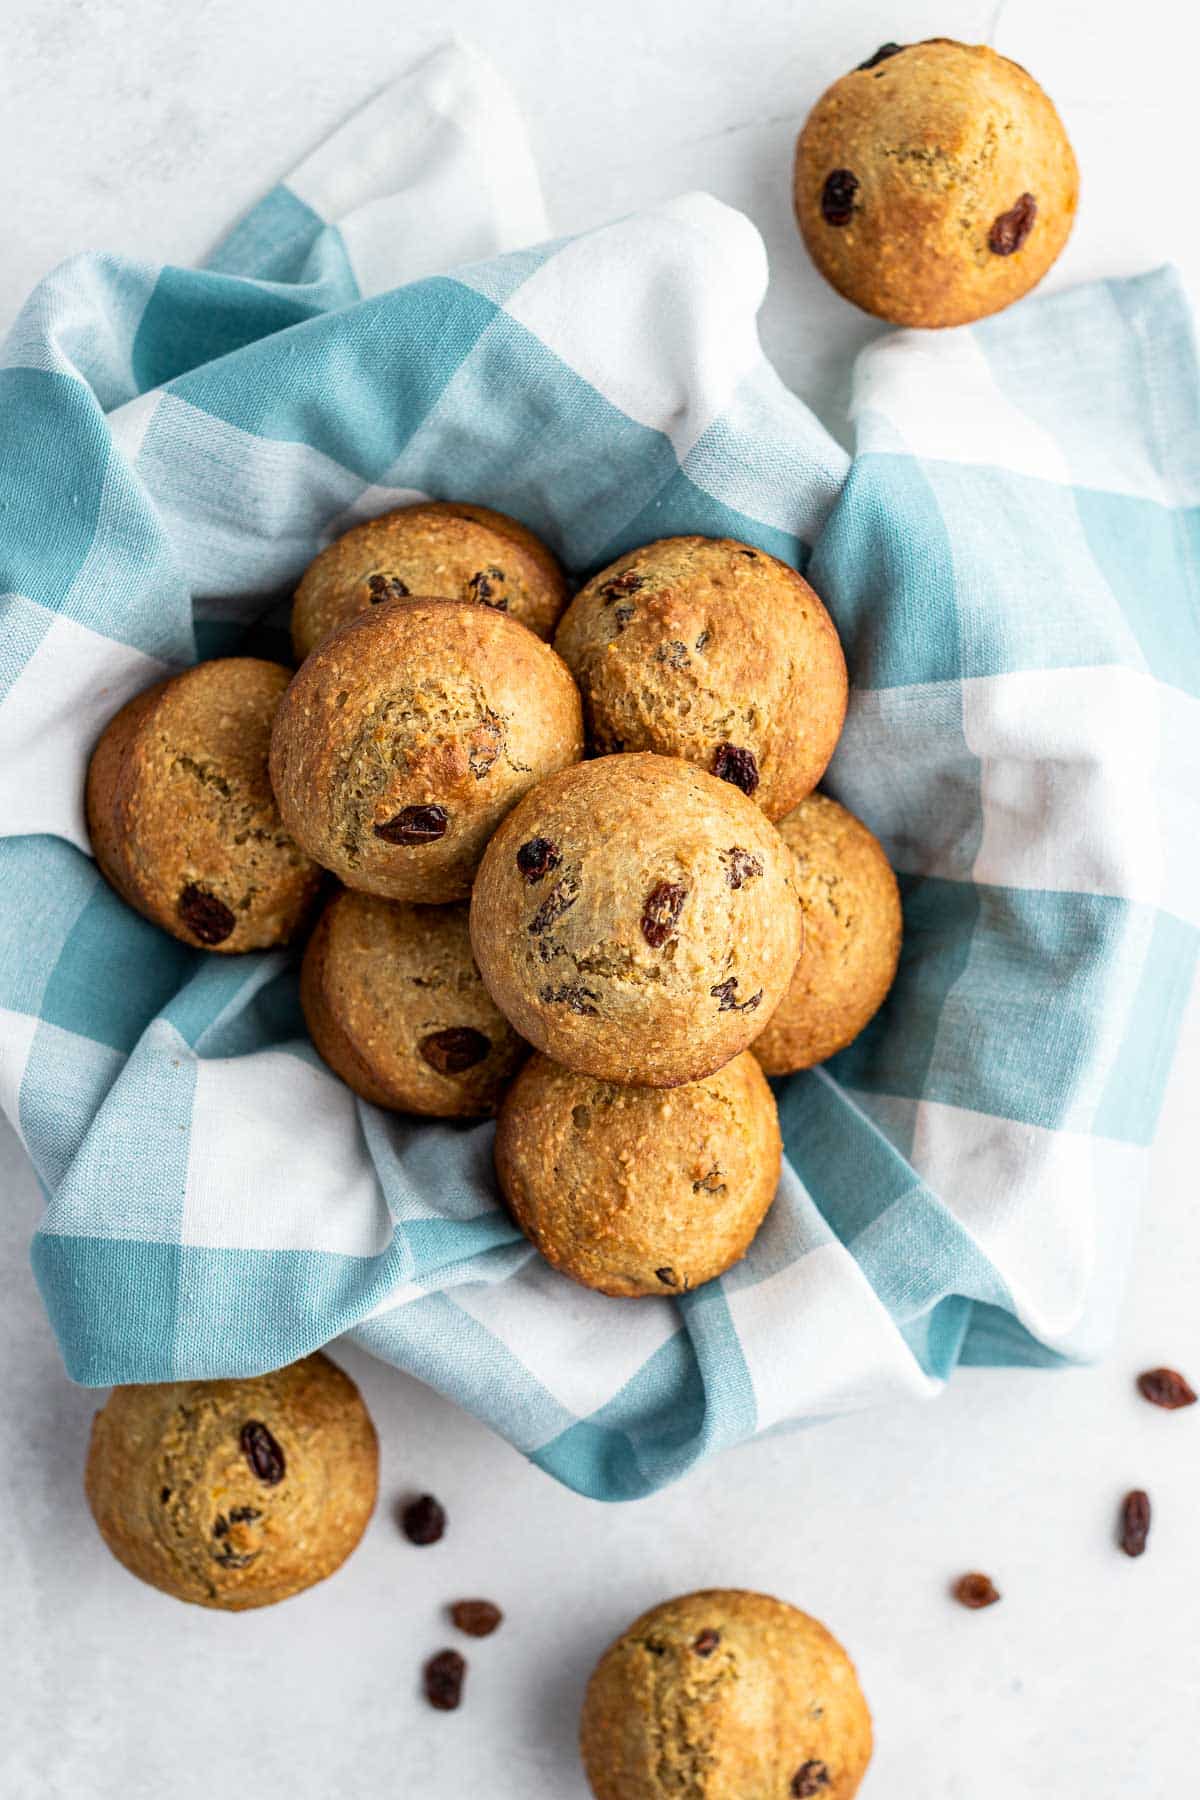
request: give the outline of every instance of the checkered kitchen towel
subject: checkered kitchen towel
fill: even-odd
[[[255,210],[202,273],[87,255],[49,277],[21,313],[0,364],[0,1101],[27,1144],[46,1195],[33,1263],[71,1375],[91,1385],[266,1371],[343,1334],[458,1399],[563,1482],[609,1500],[646,1494],[712,1451],[769,1427],[934,1389],[958,1361],[1051,1363],[1094,1355],[1112,1326],[1142,1172],[1197,944],[1200,471],[1196,370],[1180,288],[1169,271],[1034,300],[974,329],[885,336],[859,360],[851,460],[764,362],[754,326],[768,271],[749,222],[703,194],[549,245],[519,121],[491,72],[452,47],[375,102]],[[837,618],[855,683],[848,726],[827,785],[880,834],[902,877],[908,936],[895,994],[864,1038],[827,1067],[780,1084],[788,1160],[775,1210],[742,1266],[682,1300],[613,1301],[572,1286],[534,1256],[495,1202],[490,1127],[411,1122],[363,1105],[320,1064],[302,1032],[294,956],[207,957],[170,940],[123,906],[91,863],[80,801],[89,747],[119,704],[171,668],[270,639],[289,588],[317,549],[352,522],[422,494],[470,496],[526,519],[582,575],[644,540],[674,532],[731,533],[804,567]]]

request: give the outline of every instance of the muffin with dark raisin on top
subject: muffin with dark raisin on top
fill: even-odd
[[[988,47],[939,38],[906,46],[889,44],[829,88],[813,108],[798,138],[794,174],[794,203],[801,233],[817,267],[839,293],[868,312],[906,327],[942,327],[966,323],[994,313],[1024,295],[1047,273],[1067,242],[1077,209],[1079,182],[1076,160],[1061,120],[1047,95],[1025,70]]]

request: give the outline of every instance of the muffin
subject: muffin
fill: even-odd
[[[735,787],[674,758],[639,754],[601,758],[562,771],[534,789],[509,815],[487,848],[472,895],[471,934],[476,961],[493,998],[521,1035],[564,1067],[610,1081],[669,1087],[707,1077],[743,1050],[762,1029],[787,987],[799,949],[801,922],[791,854],[759,809]]]
[[[344,890],[328,904],[307,947],[301,971],[301,998],[309,1031],[323,1060],[361,1097],[385,1108],[440,1117],[492,1115],[527,1049],[489,998],[471,952],[467,906],[422,907]]]
[[[902,924],[899,886],[878,840],[855,816],[824,794],[813,794],[781,822],[778,829],[796,859],[795,879],[804,917],[804,950],[783,999],[752,1049],[768,1075],[781,1075],[820,1063],[850,1043],[877,1012],[892,985],[899,958]]]
[[[570,673],[548,645],[503,613],[459,600],[386,600],[328,637],[304,662],[279,707],[272,736],[270,771],[283,820],[305,850],[347,886],[394,899],[438,903],[465,898],[486,842],[509,809],[539,780],[580,758],[583,746],[580,699]]]
[[[354,527],[317,556],[300,581],[294,600],[292,628],[296,660],[301,662],[326,636],[375,604],[388,599],[427,595],[486,605],[506,613],[544,639],[549,639],[567,598],[567,582],[560,565],[544,544],[516,520],[487,508],[456,502],[428,502],[407,506]]]
[[[573,600],[557,630],[554,645],[580,683],[590,741],[599,752],[648,751],[681,757],[739,787],[775,820],[812,791],[826,768],[842,728],[847,704],[847,670],[836,631],[819,597],[794,570],[770,555],[734,540],[689,536],[660,540],[624,555],[589,582]]]
[[[254,658],[225,658],[198,665],[135,696],[109,723],[92,754],[86,784],[86,814],[93,852],[103,874],[127,903],[184,943],[229,954],[284,944],[302,926],[318,894],[321,873],[284,828],[267,773],[271,725],[290,678],[288,669]]]
[[[614,1296],[683,1294],[720,1274],[743,1256],[773,1201],[778,1183],[782,1145],[772,1092],[752,1055],[746,1051],[704,1080],[670,1089],[619,1085],[574,1073],[537,1054],[532,1057],[505,1097],[497,1127],[494,1159],[501,1190],[518,1224],[549,1262],[576,1281]]]
[[[853,1667],[841,1646],[819,1622],[784,1602],[751,1591],[711,1590],[673,1599],[645,1613],[604,1653],[588,1684],[581,1722],[581,1752],[595,1800],[666,1800],[666,1796],[703,1796],[703,1800],[787,1800],[791,1797],[848,1800],[857,1792],[873,1749],[870,1715]]]
[[[816,103],[798,138],[794,177],[795,211],[804,240],[820,272],[845,297],[870,313],[903,326],[938,327],[967,323],[998,311],[1028,292],[1052,266],[1070,235],[1078,200],[1078,171],[1071,145],[1051,100],[1025,70],[987,47],[938,38],[908,46],[886,45],[865,63],[833,84]]]
[[[84,1489],[100,1532],[115,1558],[140,1579],[181,1600],[233,1612],[268,1605],[302,1591],[334,1572],[355,1549],[374,1510],[379,1453],[373,1424],[352,1380],[319,1352],[273,1374],[252,1379],[180,1382],[117,1388],[94,1419]]]

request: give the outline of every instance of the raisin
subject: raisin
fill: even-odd
[[[984,1608],[998,1602],[1001,1597],[990,1578],[986,1575],[978,1572],[971,1572],[960,1577],[953,1587],[954,1598],[969,1609],[976,1610]]]
[[[678,1287],[678,1278],[674,1269],[668,1266],[657,1268],[655,1272],[657,1278],[663,1285],[673,1288]]]
[[[240,1435],[240,1447],[254,1474],[267,1485],[277,1485],[283,1480],[286,1466],[284,1454],[276,1439],[262,1422],[252,1419],[243,1425]]]
[[[478,1599],[456,1601],[449,1610],[455,1626],[469,1636],[481,1638],[492,1634],[501,1624],[503,1616],[500,1608],[490,1601]]]
[[[790,1791],[795,1800],[810,1800],[830,1785],[830,1776],[827,1766],[823,1761],[812,1759],[803,1764],[793,1776]]]
[[[705,1658],[711,1655],[720,1643],[720,1634],[715,1629],[707,1628],[701,1631],[693,1642],[692,1647],[695,1654]]]
[[[491,1048],[490,1041],[482,1032],[470,1027],[451,1027],[430,1034],[421,1039],[418,1046],[421,1056],[435,1071],[444,1076],[458,1075],[475,1066],[486,1058]]]
[[[163,1486],[160,1491],[160,1503],[165,1505],[169,1502],[173,1490],[169,1487]]]
[[[656,661],[667,665],[671,668],[678,671],[688,666],[690,659],[685,642],[674,640],[659,645],[655,654]]]
[[[882,45],[864,62],[856,66],[859,72],[873,69],[882,62],[901,52],[906,46],[891,42]]]
[[[374,825],[374,834],[390,844],[405,847],[417,847],[436,841],[445,835],[449,824],[449,816],[445,809],[436,804],[406,806],[391,819]]]
[[[566,874],[561,877],[549,891],[537,909],[528,927],[530,935],[541,935],[551,928],[557,921],[578,899],[580,889],[578,880],[574,875]]]
[[[1142,1490],[1134,1490],[1126,1495],[1121,1507],[1119,1544],[1126,1556],[1137,1557],[1145,1552],[1151,1521],[1151,1508],[1148,1494]]]
[[[558,867],[561,862],[561,853],[557,845],[543,837],[534,837],[519,847],[516,856],[516,865],[528,884],[534,884]]]
[[[742,548],[736,553],[749,560],[758,560],[758,552],[748,548]]]
[[[618,632],[623,632],[634,617],[636,610],[634,606],[627,604],[623,604],[616,607],[614,617]]]
[[[1145,1372],[1138,1377],[1137,1386],[1143,1397],[1154,1405],[1173,1411],[1196,1403],[1197,1395],[1185,1378],[1176,1371],[1168,1368],[1157,1368]]]
[[[711,633],[706,627],[700,633],[695,641],[694,649],[698,652],[703,652],[710,641]]]
[[[426,1697],[430,1705],[437,1710],[448,1711],[457,1709],[460,1703],[466,1670],[465,1659],[456,1650],[446,1649],[431,1657],[424,1667],[424,1684]]]
[[[744,1002],[739,1002],[734,995],[738,985],[738,977],[731,977],[710,989],[710,994],[719,1000],[719,1011],[754,1011],[760,1003],[762,998],[761,989]]]
[[[618,598],[640,590],[646,585],[646,578],[632,571],[628,571],[607,581],[597,591],[607,606]]]
[[[232,1509],[228,1516],[229,1520],[234,1523],[253,1522],[262,1517],[260,1509],[250,1506],[243,1505]]]
[[[677,923],[686,898],[687,889],[679,884],[660,882],[647,894],[641,919],[641,929],[644,939],[652,949],[662,948],[676,933]]]
[[[748,796],[753,795],[759,785],[760,777],[754,753],[748,749],[725,742],[718,745],[713,759],[712,772],[717,778],[732,783]]]
[[[565,1004],[572,1013],[590,1016],[598,1016],[598,1008],[589,1003],[599,998],[598,994],[579,985],[563,985],[556,988],[550,985],[544,986],[539,993],[539,999],[545,1004]]]
[[[248,1567],[257,1557],[260,1552],[238,1552],[230,1546],[223,1545],[211,1551],[211,1558],[220,1566],[227,1569],[238,1569]]]
[[[496,598],[496,584],[505,581],[504,572],[494,565],[472,575],[467,584],[472,599],[480,603],[490,605],[497,610],[506,611],[508,607],[507,597]]]
[[[844,169],[835,169],[827,177],[822,190],[820,205],[822,216],[830,226],[842,227],[850,223],[854,210],[854,199],[859,187],[858,179],[851,171]]]
[[[727,884],[734,889],[740,889],[747,881],[763,876],[763,865],[759,857],[741,847],[735,846],[723,854]]]
[[[443,1537],[446,1526],[446,1515],[443,1507],[432,1495],[424,1494],[403,1507],[400,1517],[403,1532],[410,1542],[418,1546],[425,1547],[436,1543]]]
[[[397,577],[383,574],[375,574],[368,579],[368,587],[371,604],[377,604],[388,600],[408,597],[411,591],[404,582]]]
[[[727,1192],[727,1185],[719,1179],[722,1172],[716,1164],[700,1179],[692,1183],[694,1194],[703,1191],[712,1194]]]
[[[178,913],[187,929],[205,946],[215,946],[228,938],[235,928],[236,918],[230,908],[216,896],[197,884],[189,883],[181,892],[178,902]]]
[[[1010,210],[997,216],[991,227],[988,238],[989,249],[995,254],[1003,256],[1011,255],[1021,248],[1031,232],[1036,218],[1037,207],[1034,195],[1024,192]]]

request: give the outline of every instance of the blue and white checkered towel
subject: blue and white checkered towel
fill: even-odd
[[[1200,892],[1199,409],[1187,311],[1168,271],[1035,300],[969,330],[886,336],[859,360],[851,460],[763,361],[754,321],[767,276],[763,246],[746,218],[698,194],[575,239],[526,248],[547,230],[521,125],[491,72],[452,47],[373,104],[250,215],[202,273],[88,255],[50,276],[22,312],[0,361],[0,1099],[23,1136],[46,1193],[34,1264],[71,1375],[91,1385],[265,1371],[346,1333],[457,1399],[565,1483],[610,1500],[646,1494],[714,1450],[769,1427],[934,1389],[959,1361],[1052,1363],[1096,1354],[1112,1325],[1149,1141],[1196,950]],[[902,877],[908,935],[895,994],[867,1034],[827,1067],[780,1084],[788,1163],[770,1220],[742,1266],[682,1300],[613,1301],[572,1286],[536,1258],[495,1203],[490,1128],[410,1122],[363,1105],[324,1068],[304,1038],[293,956],[208,957],[172,941],[123,906],[90,861],[80,800],[89,748],[118,705],[169,669],[243,647],[282,651],[280,602],[316,550],[353,521],[424,494],[471,497],[521,516],[582,575],[643,540],[676,532],[730,533],[804,567],[839,624],[855,684],[849,721],[827,785],[880,834]]]

